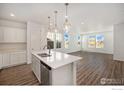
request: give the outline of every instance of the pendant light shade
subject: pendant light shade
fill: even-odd
[[[55,16],[55,20],[54,24],[55,22],[54,27],[54,32],[58,32],[57,21],[57,13],[59,12],[55,11],[54,10]]]
[[[70,4],[66,3],[65,6],[66,6],[66,10],[65,21],[63,25],[64,27],[64,31],[68,32],[70,29],[71,25],[68,19],[68,5]]]
[[[48,28],[48,32],[51,32],[52,30],[52,26],[51,28],[52,22],[51,24],[50,16],[48,16],[49,25]]]

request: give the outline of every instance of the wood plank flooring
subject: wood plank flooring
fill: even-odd
[[[70,53],[73,55],[80,56],[84,58],[77,64],[77,85],[124,85],[124,62],[118,61],[113,61],[113,56],[108,54],[94,53],[87,52],[83,52],[79,51],[80,52]],[[39,85],[39,83],[32,71],[31,69],[31,65],[22,65],[14,67],[13,67],[1,70],[0,73],[0,85]]]
[[[1,70],[0,73],[0,85],[39,85],[39,83],[37,79],[33,73],[31,67],[31,65],[22,65],[18,66],[12,67],[5,69]]]
[[[124,85],[124,62],[120,61],[115,61],[113,60],[113,56],[109,54],[96,53],[86,52],[77,52],[73,53],[70,54],[74,55],[83,57],[83,58],[77,65],[77,84],[80,85]]]

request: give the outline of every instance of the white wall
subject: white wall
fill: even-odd
[[[114,25],[114,60],[117,60],[124,61],[124,23],[122,24],[120,24]]]
[[[82,47],[83,49],[82,48],[83,51],[94,52],[105,53],[109,54],[113,54],[113,31],[106,31],[104,32],[97,32],[86,34],[83,35]],[[100,34],[104,35],[104,48],[89,48],[88,45],[88,36],[93,35],[97,35],[95,34]]]
[[[41,51],[46,44],[47,46],[47,37],[46,39],[47,35],[46,32],[47,34],[47,32],[44,27],[44,26],[38,23],[33,22],[29,21],[28,23],[27,21],[27,55],[28,59],[27,57],[28,63],[31,63],[31,52],[34,51]]]

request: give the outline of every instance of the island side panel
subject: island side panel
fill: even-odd
[[[73,85],[77,85],[77,63],[80,61],[77,61],[72,63],[73,65]]]
[[[74,83],[73,78],[73,63],[69,63],[71,64],[68,64],[64,66],[60,67],[56,69],[52,69],[51,78],[52,85],[73,85],[73,81]]]

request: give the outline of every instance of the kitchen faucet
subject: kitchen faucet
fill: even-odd
[[[48,47],[49,51],[49,56],[51,54],[51,50],[50,45],[45,45],[43,48],[43,50]]]

